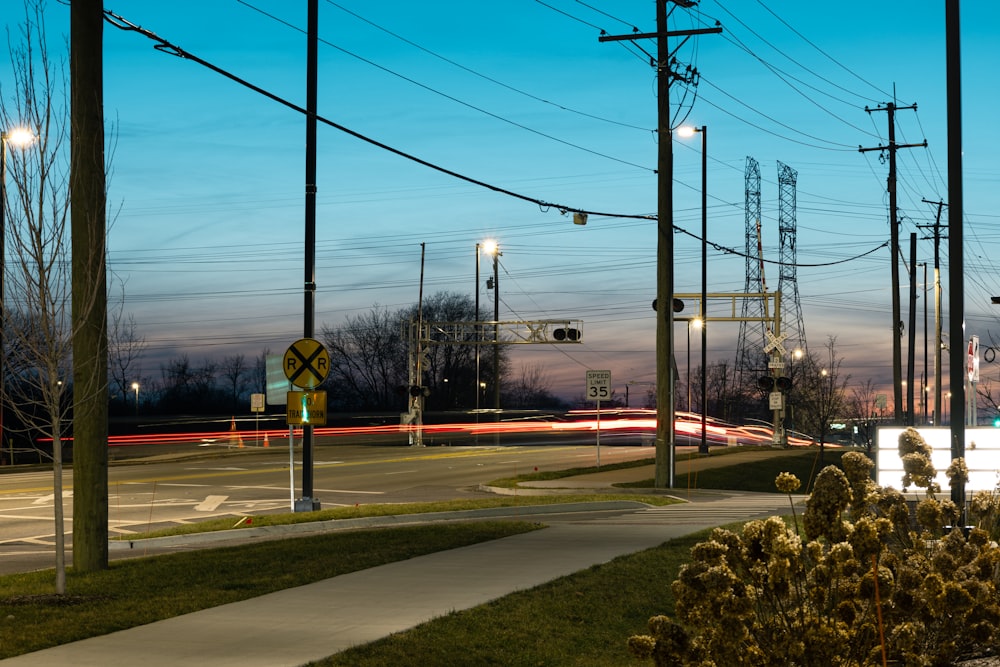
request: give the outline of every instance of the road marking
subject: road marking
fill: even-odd
[[[352,490],[330,489],[314,489],[315,492],[337,493],[348,494],[357,494],[378,495],[382,495],[386,492],[378,491],[368,491]]]
[[[208,495],[204,501],[194,507],[195,511],[201,511],[210,512],[214,511],[224,502],[228,499],[228,496],[216,495]]]

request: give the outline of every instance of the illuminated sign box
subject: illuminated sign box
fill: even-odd
[[[992,491],[997,489],[1000,470],[1000,429],[967,427],[965,431],[965,460],[969,476],[966,486],[967,493],[978,491]],[[907,429],[898,427],[883,427],[877,429],[876,446],[876,481],[878,485],[901,490],[904,472],[898,446],[900,434]],[[946,471],[952,462],[951,445],[951,430],[946,427],[940,428],[926,427],[916,429],[932,449],[931,462],[937,473],[935,481],[946,496],[950,488]],[[923,490],[911,485],[908,490]]]

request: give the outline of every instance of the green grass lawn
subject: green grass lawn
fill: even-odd
[[[68,573],[66,597],[52,597],[54,574],[50,571],[0,577],[0,659],[278,590],[397,560],[536,529],[538,524],[504,521],[475,521],[335,533],[114,562],[108,571],[85,574]],[[454,613],[404,633],[328,658],[321,665],[501,665],[608,665],[628,662],[624,644],[629,635],[645,632],[646,619],[655,614],[672,612],[673,604],[669,587],[690,549],[702,536],[692,535],[466,611]],[[779,472],[794,472],[806,484],[819,470],[814,450],[752,463],[701,471],[695,480],[679,477],[675,486],[774,492],[773,480]],[[391,514],[473,508],[487,502],[499,505],[594,500],[595,495],[566,496],[505,496],[494,499],[388,507],[366,506],[365,512]],[[362,508],[255,517],[254,525],[333,518],[358,515]],[[826,451],[826,464],[839,462],[839,452]],[[645,494],[627,493],[620,497],[639,501]],[[232,530],[233,519],[225,519],[218,527]],[[663,496],[651,494],[646,501],[663,501]],[[315,559],[315,553],[331,554],[329,558]]]

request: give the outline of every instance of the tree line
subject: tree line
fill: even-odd
[[[419,312],[425,322],[478,322],[471,297],[446,291],[432,295],[421,304],[392,311],[378,305],[335,326],[323,325],[319,338],[330,355],[330,372],[319,389],[326,390],[330,412],[404,412],[411,387],[419,387],[425,395],[424,409],[432,412],[492,407],[496,381],[500,382],[502,407],[510,409],[536,408],[541,409],[566,408],[567,404],[553,393],[545,369],[531,365],[512,370],[507,346],[499,346],[499,373],[489,343],[477,346],[470,341],[451,345],[434,332],[421,352],[410,338],[410,329]],[[234,353],[219,360],[205,359],[195,362],[185,353],[159,365],[159,374],[139,377],[145,343],[132,316],[116,315],[109,323],[109,376],[112,414],[236,414],[248,411],[250,394],[266,392],[268,349],[253,357]],[[424,353],[423,374],[419,381],[411,375],[415,354]]]

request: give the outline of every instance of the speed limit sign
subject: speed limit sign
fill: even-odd
[[[587,399],[597,401],[611,400],[611,370],[588,370],[586,373],[586,395]]]

